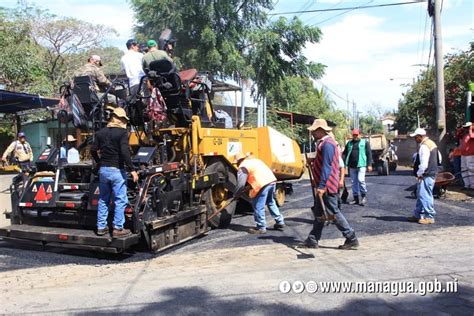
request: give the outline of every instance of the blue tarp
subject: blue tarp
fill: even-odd
[[[0,90],[0,113],[13,114],[19,112],[28,110],[44,108],[53,106],[57,105],[59,101],[58,99],[41,97],[41,96],[32,94],[15,92],[3,90]]]

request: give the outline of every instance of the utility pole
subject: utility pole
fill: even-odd
[[[244,81],[241,77],[240,80],[241,86],[240,84],[241,90],[241,117],[240,119],[243,124],[245,121],[245,105],[244,100],[245,94]]]
[[[445,103],[444,76],[444,68],[442,42],[441,21],[441,0],[429,0],[428,9],[429,14],[433,17],[434,29],[434,47],[436,82],[435,101],[437,110],[437,114],[438,144],[441,153],[443,157],[443,160],[446,164],[446,126]]]
[[[357,128],[356,126],[357,114],[357,110],[356,105],[354,101],[352,101],[353,105],[353,128]]]

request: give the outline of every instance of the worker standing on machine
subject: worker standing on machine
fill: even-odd
[[[246,183],[249,183],[251,188],[249,194],[252,199],[252,203],[256,225],[256,228],[249,229],[249,234],[266,234],[265,206],[268,206],[271,215],[275,220],[276,224],[274,226],[274,230],[281,230],[285,229],[284,218],[277,207],[274,197],[276,178],[270,168],[262,160],[252,157],[248,157],[242,153],[238,153],[235,157],[234,163],[238,165],[237,184],[234,195],[237,199],[244,191]]]
[[[127,124],[129,120],[124,109],[120,108],[115,108],[106,127],[101,129],[96,135],[95,140],[91,148],[91,153],[96,163],[99,163],[99,196],[97,222],[97,235],[101,236],[107,234],[109,231],[107,220],[111,196],[112,192],[114,195],[114,202],[113,237],[124,237],[131,234],[130,230],[124,228],[125,216],[125,209],[128,204],[127,191],[127,175],[125,170],[125,166],[130,170],[134,182],[138,182],[138,175],[133,166],[130,153],[128,139]]]

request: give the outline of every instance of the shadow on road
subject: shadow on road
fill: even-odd
[[[313,224],[314,220],[306,218],[292,217],[287,217],[289,218],[285,218],[285,222],[289,222],[287,221],[294,222],[308,224]],[[294,226],[292,225],[287,225],[290,226]]]
[[[407,217],[403,216],[373,216],[365,215],[367,216],[362,216],[362,218],[372,218],[378,220],[386,221],[391,222],[407,222]]]
[[[473,287],[459,285],[457,293],[446,293],[436,294],[430,293],[425,296],[412,294],[399,297],[395,300],[385,300],[381,296],[373,298],[369,296],[347,300],[345,304],[341,304],[339,308],[333,309],[317,304],[303,304],[299,299],[292,302],[291,297],[293,293],[283,294],[278,289],[277,283],[268,294],[272,299],[268,302],[262,297],[260,291],[254,293],[250,292],[240,293],[241,289],[234,289],[235,295],[216,295],[199,286],[170,288],[156,292],[155,297],[161,301],[146,303],[124,303],[108,306],[92,306],[83,308],[42,311],[44,313],[71,313],[75,315],[115,315],[119,314],[136,315],[206,315],[210,314],[217,315],[337,315],[342,313],[357,314],[420,314],[425,313],[429,314],[444,313],[456,315],[472,315],[473,305],[471,298],[474,294]],[[311,294],[304,292],[300,296],[317,295],[321,297],[328,294]],[[278,300],[284,301],[278,304]]]

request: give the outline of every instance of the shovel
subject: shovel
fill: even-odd
[[[237,198],[233,197],[225,201],[224,202],[221,207],[214,212],[209,216],[208,217],[208,221],[212,219],[212,218],[216,216],[228,206]]]
[[[334,214],[330,214],[327,210],[324,202],[322,196],[318,194],[319,200],[323,211],[323,215],[319,217],[315,218],[320,222],[335,222],[336,220],[336,219]]]

